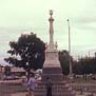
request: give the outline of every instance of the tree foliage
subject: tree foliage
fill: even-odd
[[[94,57],[83,57],[78,59],[78,61],[73,59],[71,55],[70,57],[68,51],[64,50],[63,50],[59,52],[59,58],[63,73],[63,74],[67,75],[69,72],[69,58],[71,58],[72,70],[74,74],[88,74],[93,73],[91,74],[96,74],[96,52]]]
[[[45,43],[36,36],[36,34],[32,33],[28,34],[22,34],[18,39],[15,43],[15,41],[11,41],[9,44],[10,46],[10,50],[6,51],[11,55],[7,58],[5,58],[5,62],[6,61],[11,64],[17,67],[22,67],[26,70],[29,71],[27,70],[42,68],[44,62],[45,56],[45,52],[44,54],[45,48]]]
[[[70,56],[69,58],[69,52],[65,50],[61,50],[63,51],[59,51],[59,58],[62,70],[63,74],[67,75],[69,72],[69,60]]]
[[[74,70],[74,73],[79,74],[91,74],[89,73],[95,74],[96,72],[96,58],[94,57],[84,57],[82,58],[81,58],[76,62],[73,70]]]
[[[9,66],[5,66],[4,74],[7,76],[11,75],[11,68]]]

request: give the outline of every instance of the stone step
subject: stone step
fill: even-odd
[[[52,94],[52,96],[74,96],[76,95],[68,94]],[[35,96],[46,96],[46,94],[35,94]]]
[[[62,89],[62,90],[58,89],[54,89],[54,91],[52,88],[52,91],[53,93],[58,92],[62,92],[63,91],[63,93],[68,93],[73,91],[71,90],[69,90],[65,89],[67,90]],[[35,92],[38,92],[36,91],[41,92],[46,92],[46,89],[36,89]]]
[[[75,92],[73,91],[71,86],[68,86],[70,85],[65,82],[53,82],[52,90],[52,94],[54,94],[51,96],[75,96]],[[46,88],[45,83],[42,83],[42,82],[38,84],[38,86],[35,91],[35,96],[46,96]]]

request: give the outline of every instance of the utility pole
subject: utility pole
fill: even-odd
[[[73,71],[72,73],[72,68],[71,55],[71,38],[70,27],[70,23],[69,19],[67,19],[68,27],[68,44],[69,56],[69,75],[72,76]]]

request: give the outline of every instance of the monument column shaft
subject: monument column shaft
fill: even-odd
[[[54,33],[53,24],[53,19],[51,20],[50,18],[49,21],[49,38],[50,42],[49,40],[49,45],[54,45],[54,40],[53,42],[54,38],[53,37]]]

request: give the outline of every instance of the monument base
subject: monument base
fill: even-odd
[[[63,80],[63,76],[61,68],[45,68],[43,69],[42,80],[46,80],[47,76],[48,77],[53,81],[53,80],[58,81]]]

